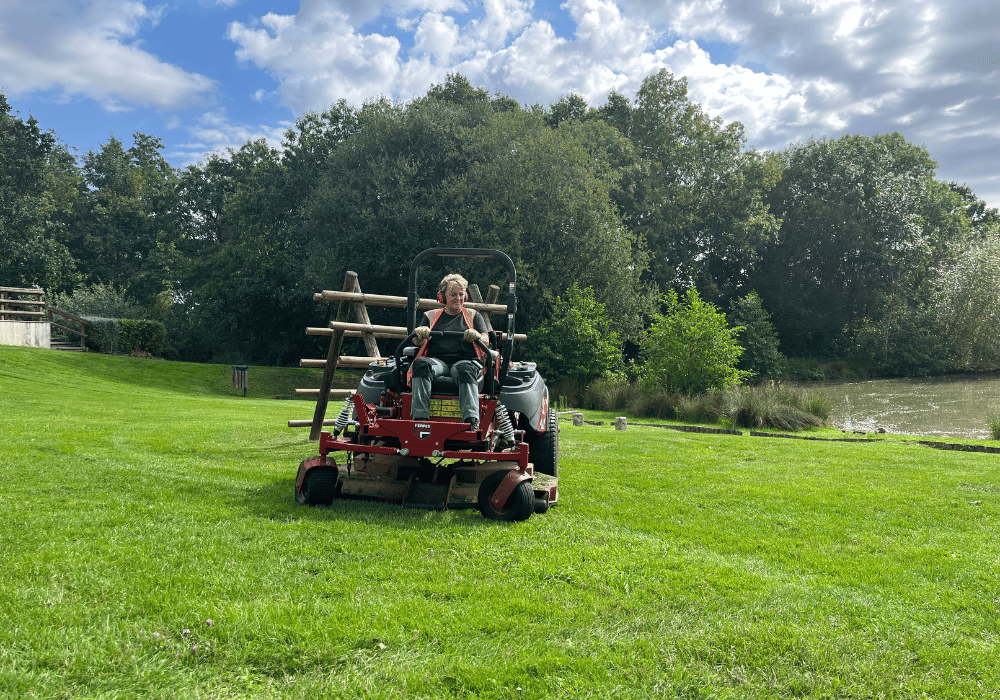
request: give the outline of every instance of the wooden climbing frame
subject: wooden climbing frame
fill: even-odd
[[[342,291],[325,290],[314,295],[314,300],[329,303],[338,302],[337,317],[325,328],[306,328],[307,335],[331,337],[326,359],[302,359],[299,366],[324,369],[320,387],[316,389],[296,389],[296,396],[316,396],[316,405],[312,420],[288,420],[288,427],[311,427],[310,440],[318,440],[324,425],[331,425],[336,421],[325,418],[329,400],[343,398],[354,393],[353,389],[332,389],[332,381],[338,367],[367,369],[372,361],[383,359],[376,340],[380,338],[402,341],[410,333],[405,326],[372,325],[366,306],[407,308],[407,297],[363,294],[355,271],[347,271]],[[499,286],[491,285],[484,301],[477,285],[470,283],[468,308],[482,313],[489,330],[493,330],[490,316],[507,314],[507,306],[495,303],[500,291]],[[367,355],[360,356],[341,355],[344,337],[363,339]],[[420,298],[418,304],[418,310],[439,309],[445,306],[436,300]],[[514,334],[515,341],[526,341],[524,334]],[[355,321],[348,320],[353,309]]]

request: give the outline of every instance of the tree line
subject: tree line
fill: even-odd
[[[0,285],[42,287],[61,302],[131,317],[163,321],[168,342],[183,360],[290,364],[323,351],[304,327],[326,324],[331,309],[312,300],[313,291],[340,288],[346,270],[357,270],[366,293],[401,294],[415,253],[433,246],[498,248],[513,257],[519,273],[519,330],[548,340],[522,351],[561,361],[551,330],[581,310],[602,315],[581,337],[614,338],[605,371],[641,355],[644,339],[665,323],[661,313],[693,290],[746,332],[741,341],[758,377],[782,371],[766,341],[771,337],[786,356],[853,358],[882,374],[920,374],[1000,368],[1000,341],[992,331],[1000,314],[1000,217],[965,185],[935,179],[936,164],[926,150],[897,134],[811,139],[775,153],[748,148],[742,125],[712,118],[688,98],[686,80],[662,71],[647,78],[633,100],[613,91],[596,107],[572,94],[547,107],[525,106],[454,76],[405,104],[377,97],[356,108],[343,101],[298,119],[277,149],[260,139],[183,169],[169,165],[157,137],[136,132],[129,146],[115,138],[79,158],[32,118],[22,119],[0,94]],[[482,263],[461,263],[467,278],[488,283],[500,276]],[[428,286],[441,269],[422,274]]]

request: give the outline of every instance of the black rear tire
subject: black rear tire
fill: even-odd
[[[307,474],[300,490],[296,490],[296,500],[299,504],[312,506],[325,505],[330,505],[335,497],[339,473],[331,469],[313,468]]]
[[[483,481],[479,489],[478,500],[479,508],[485,518],[489,519],[510,522],[527,520],[535,510],[535,503],[533,486],[530,480],[521,481],[513,491],[502,509],[495,508],[491,502],[491,498],[499,485],[507,475],[508,471],[500,471],[492,473]]]
[[[547,419],[547,424],[545,432],[531,434],[527,433],[529,448],[529,459],[533,462],[535,470],[540,473],[558,478],[559,445],[557,417],[554,409],[549,409]]]

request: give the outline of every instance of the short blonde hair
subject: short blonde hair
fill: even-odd
[[[458,284],[464,292],[468,287],[468,282],[461,274],[453,273],[445,276],[441,281],[438,290],[442,295],[447,294],[449,288],[451,284]]]

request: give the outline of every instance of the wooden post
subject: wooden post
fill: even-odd
[[[368,355],[375,359],[380,359],[381,357],[379,349],[373,333],[364,333],[363,338]],[[358,322],[367,325],[372,325],[365,304],[362,300],[354,303],[355,316]],[[361,290],[359,282],[357,282],[353,291],[360,294]]]
[[[470,284],[468,288],[468,298],[474,303],[483,303],[483,299],[477,284]],[[493,329],[489,314],[480,314],[484,319],[488,332],[493,332]]]
[[[318,440],[323,428],[332,380],[335,373],[343,342],[344,330],[340,329],[335,331],[331,339],[323,376],[315,409],[310,436],[310,440]],[[342,291],[353,292],[358,284],[357,272],[347,271]],[[346,321],[352,303],[345,301],[341,301],[338,306],[337,321],[342,323]]]

